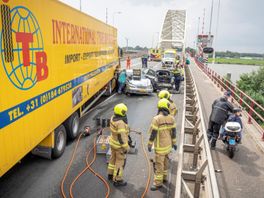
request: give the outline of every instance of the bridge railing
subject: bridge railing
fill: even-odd
[[[207,76],[222,90],[220,91],[226,90],[230,90],[232,94],[232,102],[236,102],[239,106],[244,107],[244,109],[247,114],[248,119],[248,123],[251,124],[253,123],[258,129],[258,130],[262,136],[263,141],[264,139],[264,130],[263,126],[264,122],[264,117],[261,115],[264,115],[264,107],[259,104],[253,99],[235,85],[235,84],[221,76],[212,69],[207,66],[207,65],[203,63],[198,59],[196,58],[194,59],[196,63]]]
[[[201,197],[212,198],[219,198],[219,192],[216,179],[215,171],[211,155],[209,144],[207,140],[206,130],[199,97],[196,84],[193,79],[193,75],[187,66],[185,70],[184,93],[184,101],[183,110],[182,125],[179,143],[179,156],[176,181],[175,198],[180,198],[184,197],[195,198]]]

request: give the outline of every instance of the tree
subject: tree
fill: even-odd
[[[262,66],[258,71],[247,74],[245,74],[241,75],[240,80],[237,81],[237,86],[258,103],[262,106],[264,106],[264,66]],[[260,115],[264,117],[264,112],[258,108],[254,108]],[[259,123],[263,125],[263,123],[255,117],[254,117]]]

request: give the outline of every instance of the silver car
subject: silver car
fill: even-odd
[[[140,76],[135,76],[133,70],[128,70],[126,71],[127,77],[125,92],[128,94],[151,94],[153,91],[152,83],[151,83],[150,79],[147,78],[142,74],[142,72]]]

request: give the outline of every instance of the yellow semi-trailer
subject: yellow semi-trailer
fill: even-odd
[[[55,0],[40,1],[36,0],[1,0],[1,9],[0,60],[1,64],[0,71],[0,177],[28,153],[32,151],[43,156],[56,158],[62,155],[65,147],[66,138],[73,139],[78,135],[79,119],[89,100],[107,88],[109,92],[114,81],[115,71],[118,66],[118,57],[117,34],[116,29],[96,19],[69,7]]]

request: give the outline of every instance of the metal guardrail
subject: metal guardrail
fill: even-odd
[[[185,88],[184,93],[184,105],[181,131],[179,143],[179,157],[177,173],[175,194],[175,198],[181,198],[185,197],[194,198],[202,197],[211,198],[218,198],[220,197],[214,168],[211,155],[209,144],[207,140],[206,130],[205,126],[201,107],[196,85],[189,67],[185,67],[185,79],[184,84]]]
[[[241,106],[245,107],[248,119],[248,123],[250,124],[254,123],[254,124],[258,129],[259,130],[263,140],[264,140],[264,129],[253,117],[257,118],[260,122],[264,123],[264,117],[259,113],[260,111],[263,115],[264,113],[264,107],[259,104],[255,101],[249,96],[230,81],[222,77],[217,73],[206,65],[198,60],[197,58],[194,59],[196,63],[207,76],[222,90],[220,91],[226,90],[230,90],[232,94],[232,102],[236,102],[239,106]],[[256,109],[258,109],[258,113],[257,111]]]

